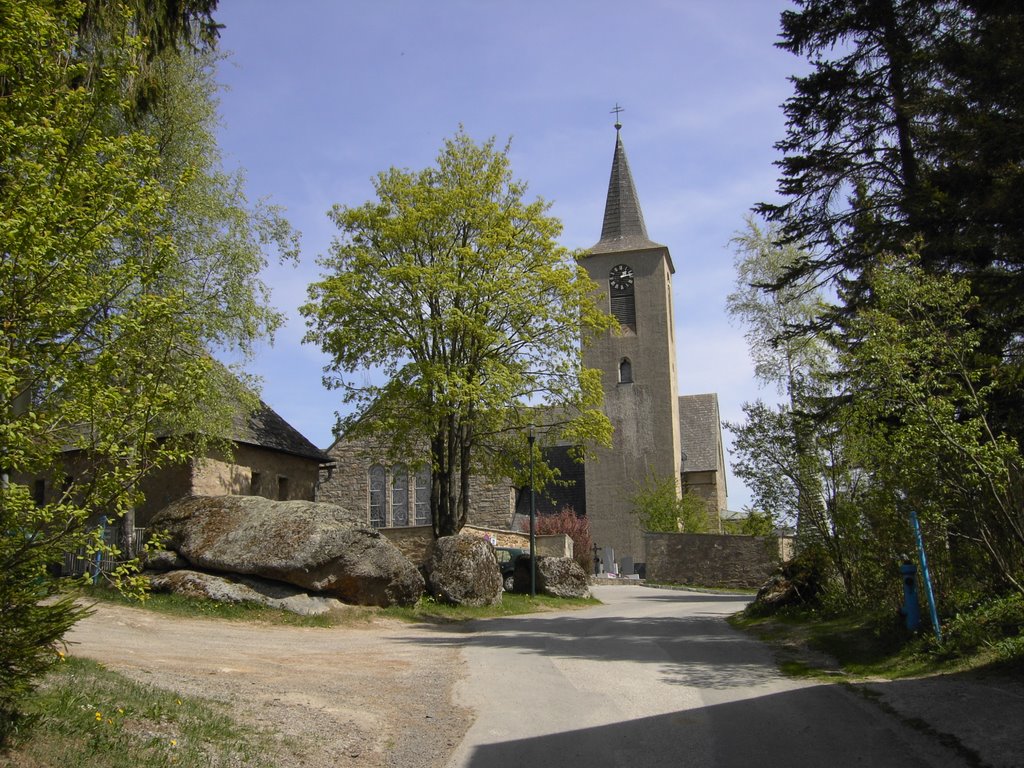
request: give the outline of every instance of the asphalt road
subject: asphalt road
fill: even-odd
[[[967,765],[959,755],[897,720],[863,697],[840,686],[789,679],[779,674],[769,648],[730,628],[723,618],[742,608],[746,598],[624,586],[595,588],[604,605],[586,611],[525,616],[477,623],[462,641],[467,673],[455,690],[455,703],[474,711],[477,717],[448,764],[449,768],[654,767],[732,768],[784,766],[788,768],[845,768],[849,766],[941,767]]]

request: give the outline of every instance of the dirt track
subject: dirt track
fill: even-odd
[[[79,623],[67,637],[71,653],[96,660],[134,679],[191,696],[227,702],[235,707],[238,719],[278,734],[279,753],[272,762],[281,768],[343,766],[430,768],[441,766],[470,725],[470,714],[453,706],[450,691],[462,672],[461,651],[450,646],[452,633],[389,621],[365,627],[301,628],[247,624],[212,620],[172,618],[138,609],[104,604],[97,606],[95,614]],[[445,635],[447,643],[435,642]]]

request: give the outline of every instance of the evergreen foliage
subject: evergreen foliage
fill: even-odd
[[[941,607],[947,616],[995,595],[1024,591],[1024,503],[1021,491],[1022,377],[1024,222],[1020,209],[1024,178],[1024,12],[1019,3],[964,0],[803,0],[782,15],[781,47],[811,61],[811,73],[794,78],[794,95],[784,105],[788,121],[779,186],[783,201],[757,207],[770,221],[766,232],[751,225],[741,244],[740,285],[730,307],[748,326],[759,374],[765,352],[785,358],[794,343],[824,352],[824,365],[802,359],[787,380],[785,405],[747,404],[745,424],[735,425],[738,474],[752,484],[757,502],[769,515],[797,515],[800,542],[824,555],[839,603],[897,607],[896,564],[916,552],[908,520],[910,509],[918,512]],[[814,312],[793,311],[781,325],[764,322],[769,310],[815,293],[821,298]],[[778,271],[752,269],[765,264],[782,265]]]

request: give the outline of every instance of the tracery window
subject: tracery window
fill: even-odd
[[[409,474],[407,468],[403,465],[398,465],[392,468],[392,499],[391,506],[393,527],[400,527],[409,525]]]
[[[431,524],[430,504],[431,480],[431,473],[429,467],[423,467],[415,474],[415,521],[416,525],[427,525]]]
[[[371,528],[402,527],[413,525],[429,525],[431,521],[430,509],[431,475],[429,466],[413,472],[404,464],[399,464],[389,469],[383,465],[375,464],[368,470],[369,490],[369,517]]]
[[[380,465],[373,465],[369,471],[370,487],[369,491],[370,523],[371,527],[376,528],[385,527],[387,523],[386,495],[387,485],[387,473],[384,467]]]

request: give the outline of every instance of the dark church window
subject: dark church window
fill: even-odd
[[[415,521],[416,525],[427,525],[431,524],[430,505],[431,481],[431,473],[429,467],[424,467],[417,471],[415,475]]]
[[[636,317],[634,287],[634,274],[632,268],[624,264],[618,264],[609,271],[610,301],[611,313],[622,326],[631,330],[636,331]]]
[[[633,378],[631,362],[628,358],[623,358],[619,366],[619,383],[625,384],[628,383],[633,383]]]
[[[370,468],[369,474],[370,486],[369,492],[370,524],[372,528],[386,527],[386,508],[387,474],[385,468],[379,465],[375,465]]]
[[[406,526],[409,524],[409,498],[408,473],[405,465],[396,465],[392,471],[392,527]]]

